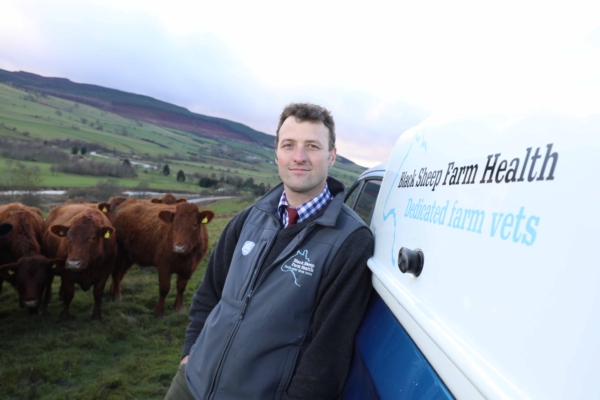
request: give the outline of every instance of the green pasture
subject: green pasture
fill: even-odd
[[[189,132],[166,128],[124,117],[96,108],[71,101],[22,90],[0,83],[0,137],[23,141],[48,142],[60,139],[66,156],[70,156],[72,146],[78,143],[96,143],[104,149],[98,153],[119,159],[115,161],[93,157],[88,153],[83,157],[107,163],[119,163],[126,158],[132,161],[139,161],[158,166],[158,170],[137,167],[138,179],[117,179],[119,185],[127,189],[134,189],[142,183],[152,189],[170,191],[200,191],[197,176],[212,176],[219,180],[222,176],[239,177],[244,180],[252,178],[254,183],[274,186],[280,182],[276,164],[269,162],[274,159],[274,149],[250,143],[243,143],[226,139],[203,138]],[[41,174],[41,187],[49,188],[88,187],[107,177],[85,176],[50,172],[50,164],[39,162],[24,162],[29,166],[39,166]],[[354,164],[344,164],[337,162],[330,173],[349,186],[364,169]],[[240,159],[218,158],[211,155],[224,149]],[[178,170],[183,171],[187,179],[183,183],[175,181]],[[162,173],[162,166],[169,164],[171,175],[166,177]],[[0,174],[8,168],[0,157]]]
[[[15,290],[5,282],[0,298],[0,336],[3,340],[0,355],[0,399],[163,399],[178,366],[187,324],[187,311],[194,293],[202,280],[208,258],[208,254],[188,284],[184,297],[185,312],[175,313],[173,309],[176,276],[172,276],[172,288],[167,299],[167,315],[165,319],[156,319],[153,314],[158,297],[158,277],[154,268],[140,268],[135,265],[125,277],[122,286],[123,300],[111,301],[108,294],[110,279],[106,287],[103,305],[104,321],[91,321],[93,304],[92,291],[84,292],[78,288],[71,306],[72,321],[57,323],[61,307],[57,295],[61,279],[55,278],[53,285],[53,303],[44,315],[29,315],[26,309],[19,308]],[[223,200],[199,205],[202,209],[210,209],[216,212],[216,218],[208,225],[210,249],[212,250],[223,228],[233,215],[254,202],[255,198]]]

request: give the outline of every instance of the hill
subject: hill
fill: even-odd
[[[11,72],[0,69],[0,82],[9,83],[14,86],[65,99],[88,105],[126,117],[148,122],[160,126],[182,130],[196,134],[203,137],[214,137],[226,138],[255,143],[268,147],[273,147],[273,137],[236,122],[224,119],[193,113],[184,108],[146,96],[134,94],[95,85],[76,83],[64,78],[50,78],[22,71],[16,72]]]
[[[137,173],[126,176],[113,176],[121,187],[184,192],[197,192],[199,180],[204,177],[220,181],[225,188],[243,188],[242,182],[250,180],[255,185],[273,186],[279,182],[273,151],[273,136],[259,132],[236,122],[194,114],[180,107],[147,97],[91,85],[77,84],[61,78],[47,78],[23,72],[15,73],[0,70],[0,103],[0,140],[4,141],[0,146],[0,185],[6,188],[19,188],[6,182],[7,173],[18,169],[35,168],[39,171],[39,186],[47,188],[91,187],[107,176],[71,172],[73,165],[78,168],[85,164],[91,170],[100,168],[91,162],[119,165],[127,161]],[[338,161],[330,173],[348,185],[365,169],[338,155]],[[176,176],[180,170],[186,178],[184,182],[178,181]],[[170,175],[163,175],[163,165],[169,165]],[[70,169],[56,167],[71,162]],[[12,163],[14,159],[21,164],[18,168]]]

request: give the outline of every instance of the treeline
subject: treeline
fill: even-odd
[[[25,161],[35,161],[53,163],[61,161],[65,158],[65,152],[57,148],[44,145],[39,143],[29,142],[11,141],[4,138],[0,138],[0,157]]]
[[[239,191],[245,191],[252,192],[253,195],[258,196],[264,195],[272,187],[268,184],[261,183],[256,185],[252,176],[244,180],[242,177],[233,177],[228,175],[226,176],[222,176],[219,181],[213,178],[205,177],[200,178],[199,182],[199,186],[207,188],[220,186],[219,185],[226,184],[232,186]]]
[[[135,178],[138,176],[137,171],[133,168],[129,162],[125,162],[119,165],[101,162],[97,162],[93,160],[86,160],[75,158],[70,158],[53,165],[49,168],[52,173],[60,172],[83,175],[117,177],[118,178]]]

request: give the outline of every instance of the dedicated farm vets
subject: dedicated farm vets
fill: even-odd
[[[275,187],[253,205],[236,215],[225,228],[210,258],[204,279],[193,298],[180,367],[167,394],[166,399],[300,399],[321,400],[337,398],[342,391],[351,361],[354,337],[367,306],[371,288],[370,272],[365,264],[373,251],[373,237],[369,229],[355,213],[344,204],[344,185],[327,174],[336,157],[334,121],[329,111],[315,104],[294,103],[287,106],[280,116],[276,139],[276,161],[282,183]]]

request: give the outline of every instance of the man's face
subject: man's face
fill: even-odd
[[[279,131],[279,140],[277,144],[276,157],[280,178],[282,179],[288,201],[293,208],[319,195],[324,188],[329,168],[333,165],[336,155],[336,148],[329,152],[329,132],[326,126],[320,122],[297,122],[294,116],[290,116],[284,122]]]

